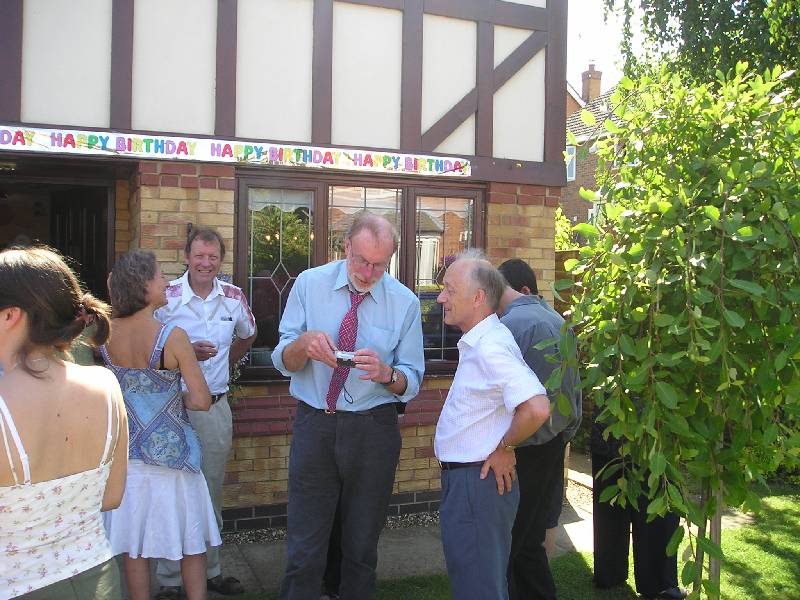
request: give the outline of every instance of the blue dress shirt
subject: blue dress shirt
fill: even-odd
[[[365,348],[375,351],[382,362],[403,372],[408,383],[404,395],[396,396],[380,383],[358,379],[366,372],[352,367],[337,401],[337,411],[366,410],[379,405],[395,401],[407,402],[417,395],[424,372],[424,359],[420,304],[416,295],[387,273],[383,275],[359,306],[356,350]],[[290,293],[279,327],[280,340],[272,354],[273,365],[282,373],[291,378],[290,391],[292,396],[315,408],[326,409],[326,397],[333,372],[332,368],[321,362],[310,359],[303,368],[294,372],[288,371],[283,362],[283,350],[306,331],[317,330],[325,332],[337,343],[340,324],[350,306],[349,287],[345,260],[340,260],[301,272]]]

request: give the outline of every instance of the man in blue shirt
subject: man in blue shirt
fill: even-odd
[[[548,396],[553,406],[549,420],[515,450],[520,493],[520,500],[513,529],[508,571],[509,600],[556,599],[556,590],[543,544],[547,529],[557,527],[563,494],[563,466],[566,443],[573,437],[581,421],[582,402],[577,372],[567,370],[563,375],[560,389],[548,390]],[[527,263],[519,259],[511,259],[500,265],[498,269],[509,283],[501,297],[500,308],[501,322],[510,330],[522,353],[525,361],[544,384],[553,370],[561,364],[557,344],[541,349],[535,347],[547,339],[560,338],[564,319],[539,295],[535,274]],[[570,414],[564,414],[555,405],[559,393],[564,393],[570,405]]]
[[[342,524],[342,565],[341,596],[350,599],[368,599],[374,595],[378,537],[384,525],[401,444],[395,403],[405,403],[417,395],[424,371],[420,302],[414,293],[385,272],[397,247],[397,235],[392,225],[383,218],[365,212],[358,215],[344,237],[345,259],[301,272],[292,289],[280,324],[280,340],[272,355],[274,366],[291,379],[290,392],[298,401],[290,453],[288,519],[288,564],[280,595],[282,600],[305,600],[318,597],[335,510],[340,501]],[[337,362],[336,350],[354,351],[353,368]]]

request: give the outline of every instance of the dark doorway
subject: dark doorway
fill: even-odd
[[[107,298],[106,281],[109,264],[109,223],[113,221],[113,215],[109,214],[113,197],[110,185],[87,185],[6,179],[0,181],[0,248],[13,245],[46,244],[58,250],[64,255],[88,291],[101,298]]]

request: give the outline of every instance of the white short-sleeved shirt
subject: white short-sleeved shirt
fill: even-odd
[[[511,332],[492,313],[462,336],[458,343],[459,361],[455,376],[437,424],[434,446],[436,457],[442,462],[472,462],[483,461],[495,450],[511,424],[515,408],[535,395],[546,395],[546,391],[537,377],[524,361]]]
[[[192,343],[203,340],[212,342],[218,349],[217,355],[207,360],[199,362],[211,394],[222,394],[227,392],[230,375],[229,364],[230,348],[235,334],[239,338],[244,339],[253,335],[256,331],[255,320],[242,290],[236,286],[215,279],[211,293],[204,299],[195,294],[189,284],[188,272],[181,277],[172,281],[166,291],[167,305],[157,310],[155,316],[161,323],[172,323],[185,330]]]

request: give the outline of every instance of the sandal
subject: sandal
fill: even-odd
[[[229,576],[225,577],[219,575],[207,580],[207,590],[216,592],[223,595],[236,595],[244,593],[244,588],[238,579]]]
[[[179,600],[183,595],[181,586],[161,586],[159,590],[154,597],[157,600]]]

